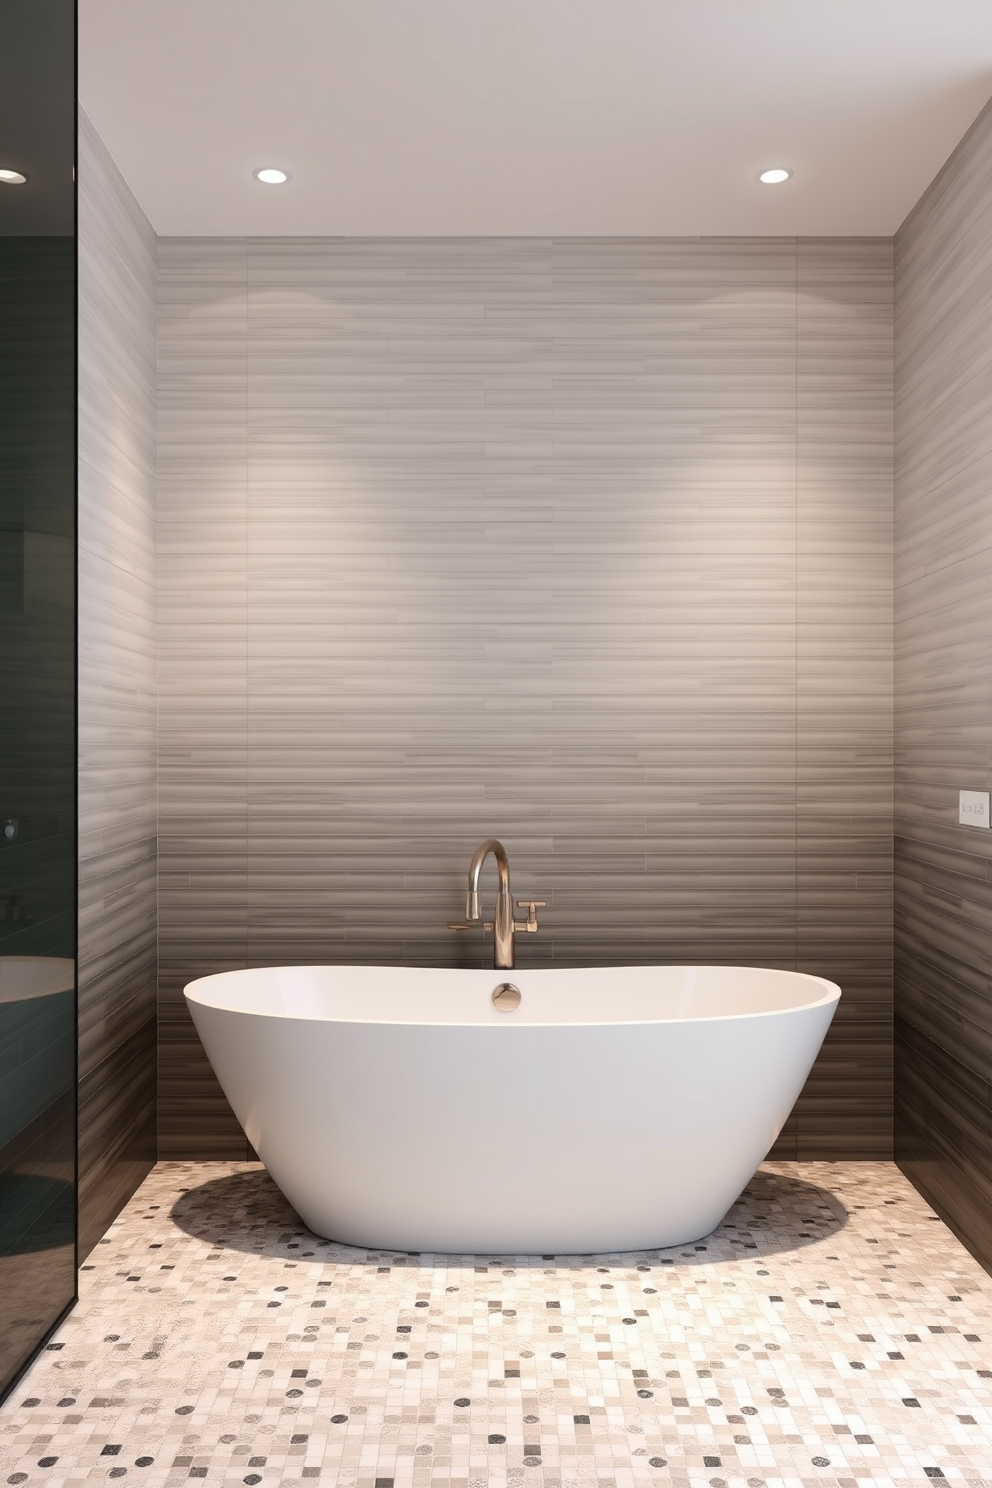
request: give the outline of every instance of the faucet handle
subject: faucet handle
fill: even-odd
[[[529,912],[527,921],[522,923],[516,922],[514,926],[514,930],[534,933],[538,930],[537,909],[547,907],[547,901],[528,901],[520,899],[516,901],[519,908],[527,908]]]
[[[478,921],[469,923],[461,922],[447,922],[447,930],[456,932],[477,930],[482,929],[484,933],[492,931],[493,927],[490,922],[485,922]]]

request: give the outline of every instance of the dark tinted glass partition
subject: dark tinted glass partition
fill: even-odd
[[[0,1395],[8,1389],[76,1295],[76,1079],[75,416],[76,311],[75,194],[75,9],[73,0],[0,0],[0,172],[17,172],[24,181],[0,179],[0,778]]]

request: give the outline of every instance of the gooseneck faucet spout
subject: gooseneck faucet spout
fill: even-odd
[[[494,857],[498,875],[498,887],[492,927],[494,938],[494,965],[496,969],[513,968],[515,961],[513,930],[513,917],[508,858],[502,843],[496,839],[486,839],[474,853],[469,869],[466,902],[466,920],[477,923],[481,917],[479,901],[479,882],[482,866],[490,854]]]
[[[499,969],[512,969],[515,963],[514,934],[524,932],[535,933],[538,928],[536,910],[545,906],[547,901],[518,901],[519,906],[529,908],[528,920],[514,921],[508,859],[505,848],[499,840],[491,838],[485,840],[474,853],[469,867],[466,900],[466,923],[449,922],[448,928],[452,930],[467,930],[482,923],[484,931],[492,930],[494,938],[494,968]],[[483,865],[490,853],[495,860],[498,876],[498,887],[493,922],[483,922],[480,906],[479,881]]]

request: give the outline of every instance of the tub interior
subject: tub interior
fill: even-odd
[[[472,969],[347,966],[252,968],[202,978],[185,989],[191,1000],[211,1007],[280,1018],[370,1023],[519,1026],[612,1024],[758,1016],[829,1003],[840,996],[838,987],[824,979],[788,971],[758,968],[661,966],[497,971]],[[519,1006],[513,1013],[501,1013],[491,1002],[492,990],[503,981],[511,981],[523,995]]]

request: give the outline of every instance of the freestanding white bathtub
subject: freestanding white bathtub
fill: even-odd
[[[185,988],[197,1030],[231,1105],[273,1179],[313,1232],[338,1241],[375,1248],[468,1253],[585,1253],[672,1246],[706,1235],[718,1224],[773,1144],[802,1087],[840,999],[839,987],[821,978],[776,970],[676,966],[499,971],[327,966],[246,970],[205,977]],[[523,994],[517,1010],[503,1013],[491,1003],[493,988],[508,980]]]

